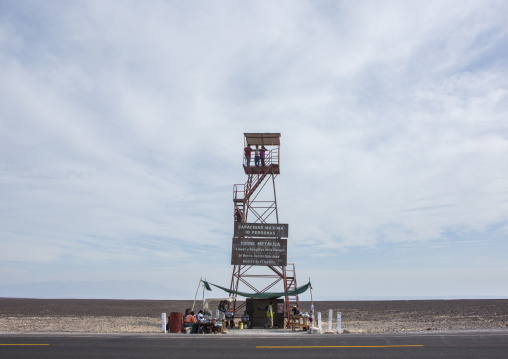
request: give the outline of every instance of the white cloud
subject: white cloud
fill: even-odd
[[[277,180],[280,221],[290,223],[290,255],[297,263],[313,256],[332,266],[336,259],[351,250],[387,250],[393,245],[452,243],[496,233],[501,236],[485,246],[501,246],[507,231],[508,200],[505,185],[508,174],[505,158],[508,149],[506,41],[505,6],[503,2],[370,2],[350,3],[297,1],[283,2],[115,2],[4,4],[0,27],[0,155],[2,259],[17,268],[48,265],[95,277],[86,262],[102,268],[112,281],[125,279],[108,262],[121,266],[133,263],[148,276],[155,264],[211,261],[213,269],[229,265],[232,212],[231,185],[246,181],[241,166],[243,132],[282,132],[281,173]],[[40,281],[53,280],[56,273],[45,269]],[[22,269],[16,278],[21,282],[29,280]],[[200,276],[197,269],[185,274],[188,279]],[[76,267],[64,260],[69,255],[77,262]],[[503,260],[490,253],[492,263]]]

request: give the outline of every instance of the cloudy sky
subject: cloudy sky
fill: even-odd
[[[276,180],[280,222],[289,224],[288,260],[295,263],[299,285],[312,278],[314,299],[508,298],[508,254],[508,4],[504,1],[218,1],[42,1],[0,0],[0,296],[177,299],[193,298],[200,277],[227,287],[231,279],[231,240],[233,233],[232,185],[246,181],[242,166],[243,132],[281,132],[281,174]]]

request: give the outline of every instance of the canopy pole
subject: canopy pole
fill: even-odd
[[[202,277],[201,277],[199,282],[198,285],[195,296],[193,304],[191,311],[194,311],[194,308],[196,300],[200,286],[202,281]]]
[[[202,305],[204,309],[205,297],[205,286],[203,285],[202,300]],[[206,279],[205,277],[205,281],[206,283]]]
[[[312,292],[312,287],[311,285],[309,286],[311,297],[311,313],[312,323],[313,327],[317,326],[315,324],[314,318],[315,320],[314,311],[313,297]],[[309,278],[309,283],[311,283],[310,276]]]

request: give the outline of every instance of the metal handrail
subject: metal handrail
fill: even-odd
[[[265,154],[265,166],[268,166],[272,164],[278,165],[279,163],[279,148],[275,148],[267,151],[267,154]],[[243,160],[245,165],[247,162],[247,158],[244,152]],[[254,161],[253,156],[251,156],[251,162]],[[254,167],[256,166],[252,166],[250,167]],[[262,167],[264,166],[259,166]]]
[[[243,194],[242,198],[245,198],[245,184],[234,184],[233,191],[233,199],[239,199],[238,195],[239,193],[243,193],[244,195]],[[242,187],[242,189],[239,188]]]

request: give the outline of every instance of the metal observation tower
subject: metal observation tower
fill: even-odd
[[[244,133],[244,171],[247,176],[246,182],[242,184],[235,184],[233,188],[233,198],[235,221],[231,263],[233,267],[230,290],[235,291],[242,291],[241,286],[248,287],[247,292],[253,291],[257,293],[274,292],[287,292],[297,288],[297,284],[294,263],[287,263],[287,247],[288,225],[279,223],[275,179],[280,173],[280,133]],[[279,299],[277,310],[279,316],[287,319],[285,326],[289,325],[289,315],[292,304],[300,308],[298,295],[286,296],[283,305]],[[245,303],[237,305],[237,297],[234,293],[233,308],[235,314],[242,310]],[[245,155],[249,153],[249,147],[252,151],[250,159]]]

